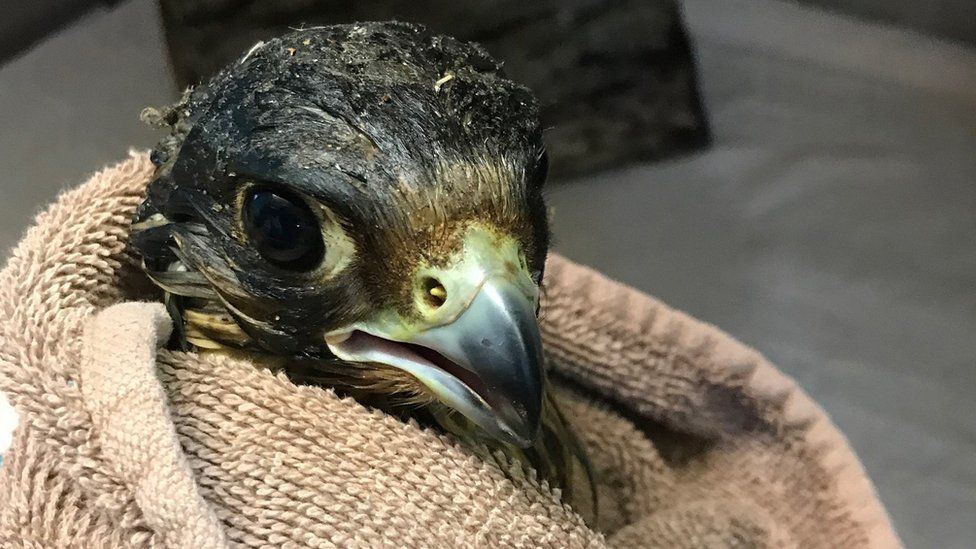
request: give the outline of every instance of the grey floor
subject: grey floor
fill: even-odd
[[[973,547],[976,542],[976,84],[976,51],[771,0],[684,0],[684,7],[701,61],[702,87],[716,134],[716,146],[708,152],[657,165],[637,166],[551,188],[558,250],[721,327],[767,354],[821,403],[847,435],[864,462],[908,547]],[[136,120],[141,106],[168,102],[176,93],[167,71],[157,17],[150,0],[132,0],[109,12],[99,12],[0,68],[0,163],[4,200],[0,201],[0,250],[9,248],[40,206],[93,170],[156,138]]]

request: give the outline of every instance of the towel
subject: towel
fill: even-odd
[[[177,352],[163,347],[173,326],[126,248],[128,225],[154,169],[144,153],[137,153],[65,194],[36,219],[0,274],[0,388],[21,417],[0,471],[0,546],[5,547],[619,547],[900,547],[900,543],[860,463],[821,409],[759,354],[719,330],[555,254],[549,260],[540,320],[550,377],[594,464],[600,498],[599,523],[591,528],[546,485],[518,463],[486,463],[444,434],[402,421],[321,388],[300,386],[241,357]]]

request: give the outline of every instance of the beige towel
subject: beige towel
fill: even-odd
[[[124,251],[128,223],[153,169],[143,154],[134,154],[128,161],[100,173],[60,199],[36,220],[0,276],[0,386],[22,417],[0,475],[0,547],[316,547],[345,546],[434,547],[898,547],[898,541],[866,475],[844,439],[819,408],[762,357],[716,329],[670,309],[655,300],[554,255],[549,262],[542,325],[552,375],[596,466],[602,499],[600,531],[591,530],[549,490],[513,464],[507,472],[483,462],[445,436],[402,422],[321,389],[299,386],[241,360],[157,350],[171,328],[158,303],[123,303],[152,296]]]

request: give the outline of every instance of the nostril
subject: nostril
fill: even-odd
[[[445,287],[436,279],[432,277],[426,277],[423,282],[423,287],[424,299],[427,304],[434,308],[438,308],[444,304],[447,298],[447,293]]]

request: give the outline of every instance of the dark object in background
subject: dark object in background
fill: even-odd
[[[0,63],[14,56],[49,34],[71,22],[97,6],[105,6],[115,4],[119,0],[4,0],[0,5]]]
[[[324,0],[160,0],[172,62],[181,86],[190,85],[205,79],[256,43],[297,27],[359,21],[396,19],[424,23],[435,31],[482,43],[495,57],[504,60],[508,76],[531,87],[542,102],[553,175],[562,176],[585,173],[638,160],[657,159],[698,149],[709,143],[707,124],[697,92],[693,59],[677,7],[672,0],[543,0],[535,3],[522,0],[442,0],[347,2]]]

